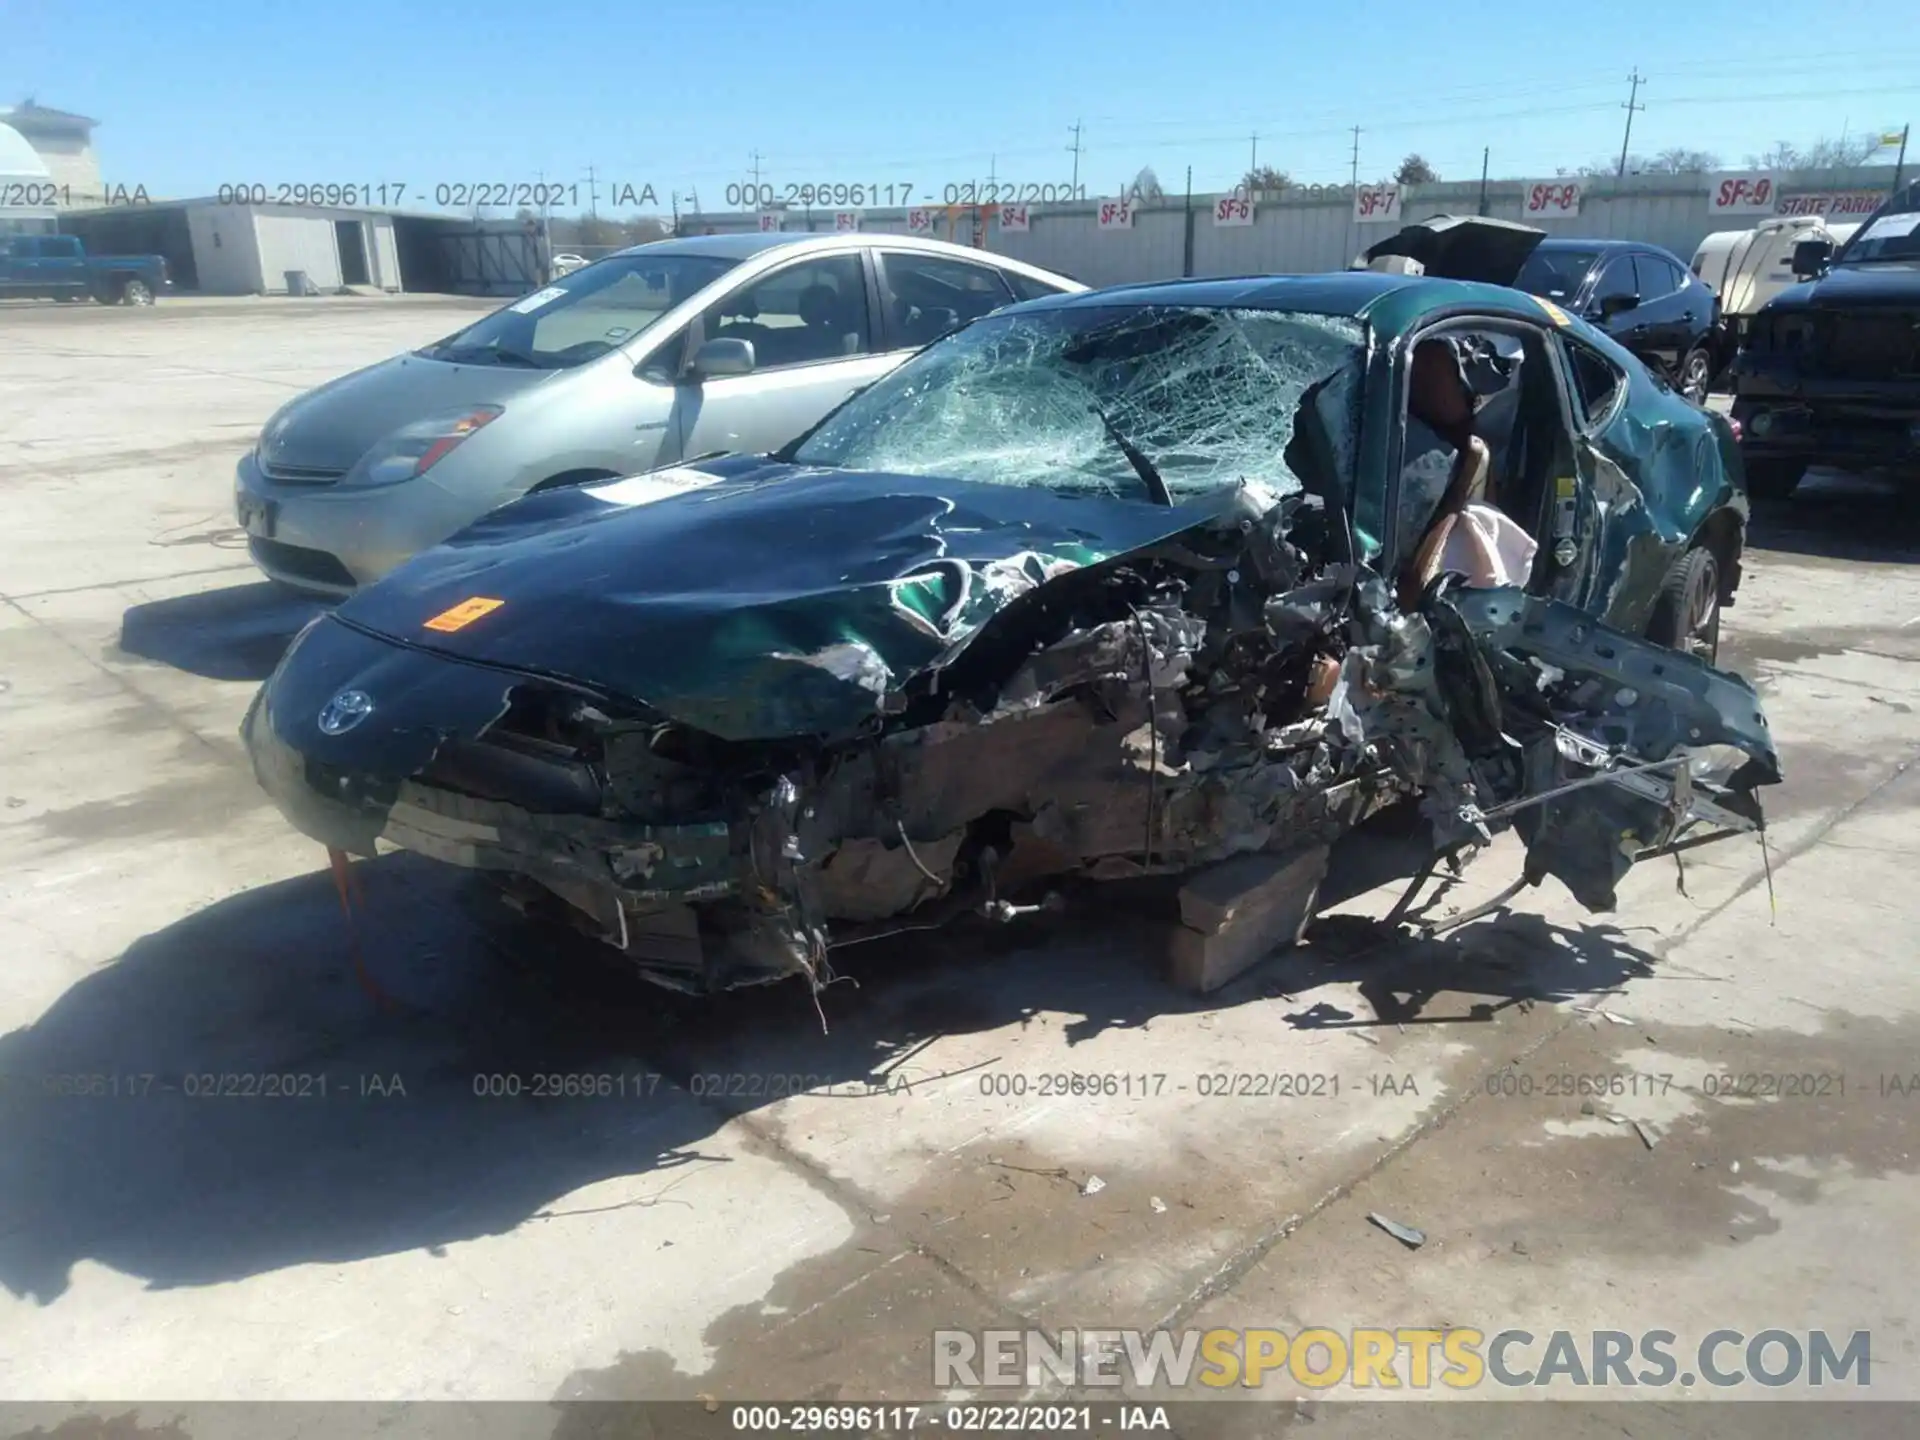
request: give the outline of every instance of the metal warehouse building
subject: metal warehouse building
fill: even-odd
[[[155,253],[165,257],[177,288],[212,295],[274,294],[358,291],[516,294],[537,283],[541,274],[536,228],[520,220],[480,221],[458,216],[296,205],[221,203],[217,197],[115,205],[63,212],[59,224],[97,254]]]

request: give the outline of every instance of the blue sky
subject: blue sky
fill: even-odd
[[[1910,0],[1851,0],[1828,26],[1807,26],[1808,6],[1776,0],[1713,0],[1600,8],[1547,4],[1294,3],[1044,0],[938,3],[527,4],[524,0],[331,0],[295,8],[188,0],[0,0],[0,104],[24,98],[93,116],[105,178],[162,195],[211,194],[221,183],[405,182],[412,200],[447,182],[558,182],[644,185],[720,207],[727,184],[748,179],[755,149],[767,182],[913,184],[916,203],[968,178],[1065,183],[1073,170],[1069,126],[1084,122],[1080,176],[1091,194],[1110,193],[1146,164],[1177,192],[1190,165],[1196,190],[1225,189],[1245,170],[1257,131],[1259,157],[1305,182],[1344,182],[1357,123],[1362,179],[1378,178],[1417,150],[1446,178],[1477,178],[1484,144],[1495,176],[1537,177],[1619,152],[1629,71],[1646,76],[1632,136],[1636,152],[1680,145],[1719,152],[1731,168],[1771,143],[1893,127],[1920,116],[1920,32]]]

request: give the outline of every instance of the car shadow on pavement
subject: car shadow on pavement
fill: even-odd
[[[1829,471],[1810,472],[1789,500],[1754,500],[1746,539],[1749,551],[1761,550],[1853,561],[1909,564],[1920,560],[1920,486],[1888,475],[1855,476]]]
[[[1461,959],[1479,928],[1435,946],[1349,944],[1336,924],[1204,998],[1168,984],[1153,933],[1127,905],[1084,905],[1013,927],[968,920],[942,932],[911,933],[835,951],[839,978],[818,995],[792,982],[701,1000],[640,982],[611,949],[519,918],[463,875],[405,853],[353,865],[361,900],[351,925],[326,870],[222,899],[139,941],[73,986],[34,1023],[0,1038],[0,1284],[45,1305],[63,1294],[75,1263],[87,1259],[163,1288],[212,1284],[301,1264],[341,1263],[507,1233],[592,1182],[725,1162],[738,1151],[715,1136],[728,1121],[804,1088],[883,1096],[904,1072],[917,1084],[936,1078],[935,1039],[1053,1021],[1069,1046],[1168,1016],[1286,1000],[1333,982],[1358,980],[1380,1019],[1420,1020],[1437,984],[1507,1002],[1606,986],[1645,969],[1621,953],[1583,952],[1587,938],[1524,922],[1509,959]],[[540,1096],[538,1076],[596,1077],[597,1097]],[[1340,1023],[1323,1005],[1289,1021],[1301,1027]]]
[[[132,606],[123,613],[118,649],[124,654],[162,664],[205,678],[227,681],[263,681],[271,674],[292,638],[308,621],[328,608],[327,602],[304,598],[265,581],[225,587]]]

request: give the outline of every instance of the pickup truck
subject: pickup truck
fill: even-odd
[[[0,298],[24,297],[78,300],[90,297],[104,303],[152,305],[157,295],[172,288],[165,258],[158,255],[89,256],[79,237],[58,235],[17,235],[0,240]]]
[[[1732,367],[1735,393],[1731,416],[1742,426],[1741,448],[1751,494],[1785,499],[1812,464],[1856,472],[1879,468],[1920,475],[1920,181],[1892,197],[1837,250],[1829,238],[1803,238],[1794,243],[1790,267],[1800,282],[1777,293],[1754,315]]]

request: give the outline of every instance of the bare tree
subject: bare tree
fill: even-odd
[[[1683,174],[1712,172],[1720,169],[1722,164],[1720,156],[1710,151],[1688,149],[1684,147],[1672,147],[1644,162],[1643,170],[1647,173]]]
[[[1249,170],[1243,175],[1239,187],[1253,194],[1278,195],[1290,187],[1292,182],[1289,174],[1270,165],[1262,165]]]
[[[1395,183],[1403,186],[1436,183],[1440,180],[1440,176],[1419,153],[1411,153],[1405,157],[1396,170],[1393,177]]]
[[[1803,148],[1780,140],[1766,151],[1747,155],[1747,164],[1756,169],[1815,169],[1848,167],[1862,164],[1882,147],[1879,132],[1866,132],[1837,137],[1822,138]]]

